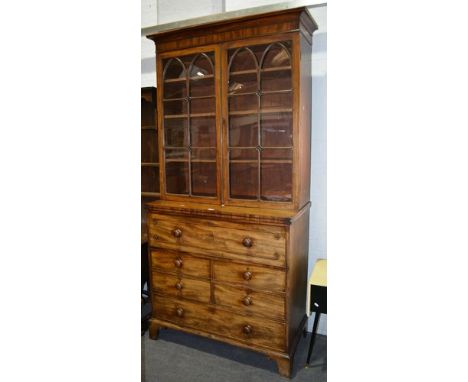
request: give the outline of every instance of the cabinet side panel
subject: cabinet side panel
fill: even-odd
[[[308,252],[309,242],[308,238],[309,228],[309,214],[310,208],[306,205],[305,210],[302,214],[290,227],[289,245],[287,257],[288,268],[287,285],[287,300],[288,342],[290,354],[294,350],[295,340],[298,334],[297,331],[302,329],[300,325],[306,313],[307,276],[308,260]]]
[[[311,110],[312,98],[311,89],[312,85],[311,68],[311,59],[312,47],[303,34],[300,34],[301,57],[300,64],[300,103],[299,132],[299,169],[299,177],[300,181],[299,192],[298,209],[302,208],[310,199],[310,180],[311,158]]]

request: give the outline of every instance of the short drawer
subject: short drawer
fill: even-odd
[[[281,270],[253,265],[232,263],[228,262],[215,261],[213,264],[213,268],[214,278],[216,281],[229,283],[240,284],[245,287],[257,289],[261,289],[271,291],[279,291],[281,292],[285,290],[285,272]]]
[[[241,261],[246,261],[278,266],[285,266],[286,240],[286,231],[284,227],[260,225],[242,225],[230,222],[175,217],[171,216],[152,214],[149,219],[149,236],[150,246],[193,253],[206,254]]]
[[[156,272],[152,272],[152,289],[155,294],[160,294],[175,297],[180,297],[201,302],[208,303],[210,302],[210,282],[208,281],[201,280],[184,277],[179,277],[172,275]]]
[[[284,351],[286,346],[285,335],[285,324],[266,319],[239,315],[217,308],[212,305],[192,303],[187,301],[168,299],[156,295],[153,311],[154,316],[159,319],[172,322],[182,327],[186,327],[229,338],[233,340],[255,346],[265,347]]]
[[[210,278],[210,261],[207,259],[199,258],[184,254],[169,251],[151,250],[151,262],[152,268],[182,275],[186,275],[204,278]]]
[[[280,295],[264,293],[259,292],[245,288],[232,287],[232,286],[216,283],[218,284],[214,284],[214,290],[215,304],[232,308],[239,312],[250,313],[267,317],[281,319],[285,319],[285,307],[284,296]]]

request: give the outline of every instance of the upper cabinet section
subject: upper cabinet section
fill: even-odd
[[[158,120],[161,199],[252,207],[299,209],[309,201],[311,118],[311,69],[310,62],[312,33],[317,28],[305,7],[229,20],[223,20],[184,29],[163,31],[147,36],[156,42],[158,93]]]

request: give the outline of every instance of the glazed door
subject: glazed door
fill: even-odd
[[[281,40],[266,43],[245,45],[233,44],[227,48],[224,54],[227,64],[224,82],[224,94],[227,99],[225,115],[225,160],[227,164],[225,171],[225,198],[227,203],[242,205],[277,205],[290,206],[293,198],[293,98],[292,41]]]
[[[141,194],[145,197],[158,197],[160,192],[159,171],[159,163],[158,144],[156,120],[156,88],[142,88],[141,91]]]
[[[161,95],[159,124],[161,139],[161,177],[164,181],[162,187],[162,198],[173,200],[187,200],[187,197],[200,202],[213,202],[220,199],[220,175],[218,169],[220,158],[219,141],[220,137],[219,130],[219,87],[218,48],[213,46],[202,49],[192,49],[164,55],[158,58],[159,63],[158,78],[158,90]]]

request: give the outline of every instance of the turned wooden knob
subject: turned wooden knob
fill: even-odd
[[[180,281],[178,281],[175,285],[176,289],[180,291],[181,289],[182,291],[183,285],[181,281]]]
[[[243,278],[246,280],[251,280],[252,276],[252,273],[249,271],[247,271],[243,273]]]
[[[247,295],[247,297],[246,295],[242,301],[244,305],[248,306],[252,304],[252,300],[251,296]]]
[[[179,268],[181,268],[183,264],[183,262],[182,258],[178,257],[180,258],[175,259],[174,262],[175,266]]]
[[[243,245],[248,248],[252,247],[253,243],[253,240],[251,238],[247,237],[245,237],[242,242]]]
[[[177,228],[173,230],[172,233],[174,237],[179,238],[182,236],[182,230],[178,228]]]
[[[247,335],[253,334],[252,333],[252,327],[249,325],[247,325],[243,327],[243,333]]]
[[[176,313],[178,317],[182,317],[184,313],[184,312],[183,308],[179,307],[176,309]]]

